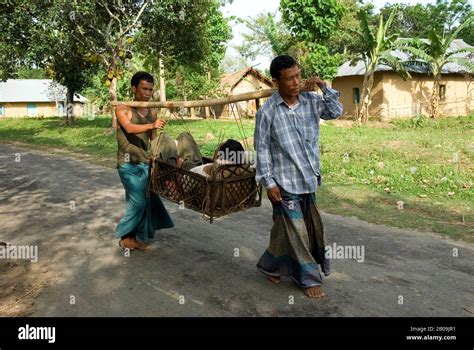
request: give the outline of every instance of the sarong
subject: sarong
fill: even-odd
[[[302,288],[307,288],[322,285],[322,278],[320,268],[327,277],[330,273],[329,261],[325,256],[325,244],[324,231],[320,215],[316,205],[316,198],[314,193],[304,194],[291,194],[280,188],[282,200],[279,204],[273,204],[273,223],[269,246],[262,256],[257,264],[258,270],[272,277],[287,276]]]
[[[159,196],[150,191],[147,195],[147,182],[149,170],[149,165],[144,163],[135,164],[125,163],[118,166],[118,172],[125,191],[126,211],[124,216],[117,225],[116,232],[116,237],[120,238],[130,233],[135,234],[138,239],[145,241],[155,237],[155,231],[159,229],[170,228],[174,226],[173,222],[162,202]]]

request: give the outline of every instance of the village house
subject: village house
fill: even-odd
[[[230,96],[250,92],[273,88],[271,79],[252,67],[248,67],[236,72],[222,75],[220,79],[220,89],[224,96]],[[255,116],[257,109],[267,100],[262,98],[257,101],[255,100],[244,101],[222,106],[214,106],[213,109],[217,117],[232,117],[235,115],[236,117]]]
[[[67,89],[63,86],[48,79],[10,79],[4,82],[0,82],[0,117],[22,117],[26,116],[37,117],[42,116],[46,117],[53,116],[61,116],[65,114],[66,98],[66,93]],[[75,94],[74,99],[74,112],[76,116],[80,116],[84,114],[85,104],[88,100],[83,96],[79,94]]]
[[[369,115],[380,116],[385,118],[404,117],[414,116],[420,114],[429,115],[430,99],[434,80],[424,66],[410,66],[406,69],[410,72],[411,79],[405,81],[389,67],[384,65],[378,65],[375,72],[372,98]],[[474,111],[474,83],[473,76],[466,73],[466,69],[454,63],[449,63],[443,67],[440,89],[440,114],[445,116],[454,115],[466,115]],[[347,62],[340,66],[336,77],[332,82],[332,87],[341,92],[341,99],[344,109],[344,115],[353,115],[356,109],[356,104],[360,102],[360,98],[365,70],[363,62],[359,61],[354,67]],[[460,39],[452,41],[451,50],[455,50],[471,46]],[[409,54],[395,50],[394,55],[405,61],[410,58]],[[472,55],[465,53],[461,55],[474,61]]]

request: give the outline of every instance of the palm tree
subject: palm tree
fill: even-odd
[[[396,49],[398,45],[397,40],[397,35],[393,34],[389,36],[386,35],[389,28],[398,9],[396,6],[392,11],[385,24],[381,13],[379,20],[379,26],[377,32],[369,25],[368,16],[365,10],[361,9],[357,14],[360,21],[360,30],[359,34],[366,46],[357,56],[353,61],[362,60],[365,66],[365,71],[360,102],[357,108],[356,117],[358,122],[367,123],[369,115],[369,106],[371,101],[371,97],[375,70],[378,64],[384,64],[390,67],[400,74],[404,80],[410,77],[400,59],[392,55],[392,51]]]
[[[446,36],[444,32],[441,37],[433,30],[429,33],[427,41],[415,40],[405,40],[401,49],[412,54],[413,56],[411,61],[405,62],[408,64],[416,64],[425,66],[434,78],[433,88],[430,103],[430,118],[439,118],[439,103],[440,99],[439,92],[442,70],[445,65],[451,62],[456,63],[465,68],[468,74],[474,72],[474,63],[465,57],[455,57],[456,54],[467,52],[474,52],[474,47],[463,48],[456,50],[449,50],[453,41],[462,30],[470,25],[473,19],[468,19],[461,24],[454,32]]]

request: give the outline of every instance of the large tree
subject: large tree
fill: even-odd
[[[281,0],[280,7],[284,22],[288,25],[289,29],[300,41],[304,43],[302,60],[307,70],[306,75],[316,74],[325,79],[331,79],[336,75],[337,69],[342,62],[342,56],[336,53],[331,53],[328,48],[327,44],[332,34],[341,24],[340,22],[345,12],[344,6],[337,0]]]
[[[106,70],[105,84],[109,86],[109,97],[111,102],[117,100],[117,80],[122,76],[126,60],[130,58],[133,47],[133,37],[141,25],[141,19],[145,11],[151,7],[151,0],[137,1],[105,0],[85,0],[81,1],[55,0],[65,14],[62,18],[74,28],[69,34],[77,46],[79,51],[93,62],[98,63]],[[115,109],[111,108],[113,129],[116,127]]]
[[[243,38],[243,43],[235,47],[238,52],[246,59],[253,60],[260,55],[265,55],[269,57],[273,57],[278,55],[287,54],[296,41],[292,36],[286,25],[280,20],[275,20],[276,14],[266,12],[262,12],[253,17],[237,20],[246,26],[249,32],[242,34]]]
[[[399,7],[399,14],[394,18],[388,34],[397,33],[404,38],[427,38],[430,31],[433,30],[440,34],[444,33],[449,34],[454,32],[460,23],[473,16],[473,12],[472,5],[469,0],[438,0],[433,4],[401,4],[397,5],[387,4],[380,10],[386,20],[395,6]],[[470,45],[474,45],[474,23],[473,23],[458,33],[458,38],[462,39]]]
[[[47,47],[42,41],[41,38],[43,31],[43,22],[40,17],[45,10],[46,12],[49,6],[47,0],[40,0],[33,2],[25,0],[3,1],[0,19],[0,80],[4,80],[18,77],[18,73],[21,68],[28,68],[41,66],[44,56],[44,52]]]
[[[100,67],[105,74],[104,83],[109,86],[109,101],[117,100],[117,81],[122,77],[130,59],[138,50],[157,57],[166,56],[182,64],[193,65],[205,68],[207,72],[218,66],[225,52],[224,42],[230,37],[230,30],[219,11],[220,2],[216,0],[191,1],[187,0],[126,1],[118,0],[86,0],[80,1],[56,0],[52,1],[42,0],[31,3],[25,0],[8,1],[1,17],[0,50],[0,77],[4,79],[11,76],[21,66],[47,65],[54,74],[56,79],[69,85],[71,91],[75,92],[90,75],[88,69]],[[136,45],[137,39],[142,40],[142,45]],[[114,127],[116,122],[112,108]]]
[[[357,14],[362,9],[369,17],[373,16],[374,5],[370,3],[364,4],[357,0],[339,0],[345,9],[344,13],[340,21],[340,25],[330,34],[330,38],[327,42],[327,45],[331,53],[337,53],[342,54],[345,60],[353,58],[354,53],[357,53],[365,44],[362,37],[357,34],[360,27],[360,21]]]
[[[214,5],[217,1],[213,0],[190,1],[186,0],[152,0],[134,1],[110,0],[84,0],[80,2],[61,0],[65,11],[73,15],[68,17],[77,29],[71,33],[78,44],[85,44],[85,53],[93,60],[97,60],[101,63],[107,74],[105,82],[109,87],[109,93],[111,102],[117,100],[117,81],[124,73],[126,63],[139,48],[159,58],[167,54],[179,60],[186,60],[190,62],[197,60],[206,53],[206,45],[200,45],[206,28],[205,24],[209,7]],[[146,45],[136,45],[136,40],[142,40]],[[117,125],[112,108],[113,120],[113,126]]]
[[[216,0],[203,0],[199,1],[170,1],[165,7],[155,8],[144,16],[144,21],[156,23],[161,23],[140,32],[138,39],[138,44],[144,54],[146,65],[160,76],[160,100],[166,100],[165,90],[166,82],[170,80],[170,87],[173,91],[173,96],[185,99],[192,98],[205,98],[214,92],[218,85],[216,81],[219,75],[219,66],[224,57],[227,42],[232,36],[228,20],[222,14],[220,10],[221,1]],[[170,32],[167,27],[177,28]]]
[[[74,111],[73,104],[74,94],[83,88],[89,80],[95,66],[83,53],[85,47],[77,45],[70,35],[74,28],[64,18],[70,15],[65,13],[60,2],[56,1],[39,1],[32,3],[27,1],[20,0],[13,2],[7,2],[3,9],[5,16],[0,17],[2,29],[0,36],[0,48],[8,50],[8,53],[0,50],[2,58],[0,72],[3,79],[25,76],[21,72],[32,72],[41,68],[47,72],[47,76],[62,84],[67,88],[66,95],[66,123],[71,124],[74,120]]]

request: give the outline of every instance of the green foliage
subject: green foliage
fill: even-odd
[[[2,33],[0,37],[0,48],[9,47],[13,41],[16,45],[12,54],[5,57],[2,66],[19,66],[19,70],[14,70],[7,73],[1,67],[3,78],[19,76],[33,67],[47,68],[46,75],[50,76],[57,82],[67,87],[68,91],[68,103],[72,102],[73,95],[88,83],[91,74],[96,67],[83,56],[84,46],[76,44],[72,35],[75,29],[69,20],[69,15],[65,10],[63,1],[39,1],[30,6],[30,4],[21,0],[16,2],[7,2],[5,11],[2,15],[0,21],[8,23],[2,23]],[[71,122],[70,114],[72,109],[67,108],[68,117],[66,121]]]
[[[324,42],[328,40],[335,29],[339,26],[339,22],[344,14],[345,9],[338,0],[281,0],[280,7],[284,21],[288,24],[290,31],[307,42]]]
[[[392,50],[396,49],[396,44],[397,34],[388,35],[388,31],[394,18],[396,17],[397,11],[397,7],[395,7],[386,22],[381,14],[379,17],[379,21],[377,26],[372,26],[369,19],[369,15],[366,10],[360,9],[357,14],[360,22],[360,28],[359,35],[365,45],[358,50],[359,58],[363,59],[369,66],[373,66],[373,69],[380,62],[388,65],[395,69],[400,68],[385,59],[391,56],[390,54]],[[400,62],[400,60],[396,60],[395,62]]]
[[[17,0],[2,3],[2,13],[0,17],[0,80],[4,80],[18,77],[18,67],[28,67],[41,66],[45,51],[51,46],[51,42],[44,42],[43,37],[45,23],[41,19],[45,11],[47,12],[51,6],[49,1],[43,0],[32,2],[25,0]]]
[[[327,79],[333,78],[336,74],[338,66],[342,63],[342,56],[330,52],[327,46],[332,34],[336,31],[340,24],[341,19],[345,13],[345,7],[337,0],[283,0],[279,3],[283,19],[289,29],[302,43],[302,54],[299,58],[308,74],[317,74]]]
[[[50,78],[47,73],[45,69],[31,68],[29,68],[25,66],[20,66],[22,67],[19,67],[16,74],[18,79],[46,79]]]
[[[185,100],[204,99],[205,96],[210,97],[217,97],[217,90],[219,86],[218,71],[214,70],[214,77],[209,78],[207,73],[198,71],[185,66],[179,66],[176,70],[176,75],[174,80],[174,84],[176,89],[176,98],[179,100]]]
[[[461,23],[473,16],[472,4],[467,0],[439,0],[432,4],[416,4],[412,5],[408,4],[399,4],[399,15],[395,18],[388,34],[396,33],[405,38],[428,38],[429,32],[432,30],[441,35],[442,33],[449,34],[453,32],[458,26]],[[474,45],[474,25],[472,22],[471,25],[460,32],[458,38],[462,39],[470,45]],[[383,15],[386,20],[391,12],[396,5],[387,4],[380,10]]]
[[[357,17],[357,12],[362,9],[371,16],[373,6],[371,3],[363,4],[355,0],[340,0],[345,9],[344,14],[340,21],[340,24],[337,29],[332,32],[330,39],[327,43],[330,52],[338,53],[344,55],[344,60],[350,60],[359,49],[364,46],[364,42],[357,34],[357,30],[360,26],[359,20]]]
[[[419,114],[411,118],[407,119],[404,118],[402,119],[395,120],[392,122],[394,126],[399,129],[412,129],[421,128],[425,127],[427,123],[427,119],[425,115],[421,114]]]
[[[236,46],[236,50],[246,59],[254,60],[259,55],[267,55],[271,57],[288,53],[290,49],[296,42],[283,22],[274,20],[275,14],[263,12],[254,17],[246,19],[239,19],[239,23],[244,24],[250,32],[242,34],[243,38],[243,44]]]
[[[427,41],[416,40],[405,40],[401,41],[401,49],[411,54],[413,59],[405,64],[417,64],[426,66],[428,70],[434,76],[434,82],[431,97],[431,104],[430,117],[435,118],[439,117],[439,84],[443,67],[448,63],[453,62],[465,68],[467,72],[474,73],[474,65],[471,60],[465,57],[459,57],[459,53],[474,53],[474,48],[470,47],[453,50],[450,49],[451,44],[464,29],[470,27],[473,20],[470,18],[458,26],[452,33],[446,34],[439,34],[433,30],[429,32]]]
[[[411,64],[415,63],[427,66],[429,70],[435,77],[439,77],[444,66],[451,61],[465,67],[468,72],[474,72],[474,64],[468,60],[462,57],[456,57],[457,54],[465,52],[474,52],[474,48],[463,48],[451,51],[450,47],[452,43],[457,37],[460,32],[472,25],[473,19],[468,19],[462,23],[450,34],[440,34],[433,30],[430,31],[428,35],[428,41],[422,41],[418,39],[401,41],[402,44],[401,49],[410,53],[413,55],[412,61],[408,62]]]
[[[82,90],[82,94],[89,99],[89,100],[97,109],[103,113],[110,112],[110,98],[107,86],[103,83],[107,79],[107,73],[103,68],[91,76],[90,83]],[[129,69],[125,69],[124,74],[121,79],[117,81],[117,99],[121,101],[132,99],[132,95],[130,85],[131,78],[135,70]]]
[[[225,43],[232,37],[230,28],[227,21],[219,10],[220,2],[216,0],[191,1],[185,0],[163,0],[155,3],[145,15],[142,22],[148,24],[137,34],[137,44],[141,51],[148,54],[174,61],[174,65],[181,65],[192,66],[197,69],[210,69],[218,67],[225,53]]]
[[[232,37],[232,31],[227,20],[220,11],[220,1],[213,1],[207,9],[206,24],[206,29],[202,39],[208,42],[208,49],[203,58],[203,66],[204,70],[218,69],[224,57],[226,50],[226,44]]]
[[[308,45],[308,50],[307,54],[302,57],[303,76],[308,77],[314,75],[316,75],[324,79],[330,80],[336,76],[338,68],[343,62],[343,56],[337,53],[331,54],[328,47],[316,43],[312,43]]]
[[[124,73],[127,61],[133,56],[134,42],[134,37],[141,25],[142,14],[150,8],[150,1],[137,2],[131,1],[122,2],[101,0],[97,1],[89,0],[84,0],[80,2],[61,0],[55,0],[61,7],[62,18],[66,26],[70,27],[71,38],[76,46],[78,51],[89,64],[98,65],[107,72],[104,81],[105,85],[110,86],[116,79],[120,79]],[[113,86],[111,93],[115,93]]]
[[[137,47],[141,52],[144,66],[158,78],[159,64],[159,59],[163,59],[165,70],[167,99],[188,99],[200,98],[213,95],[218,85],[218,69],[224,57],[225,51],[225,44],[232,36],[228,21],[220,11],[220,2],[215,0],[206,0],[198,2],[180,1],[163,1],[144,16],[144,20],[156,24],[140,31],[137,36]],[[173,28],[170,32],[169,27]]]
[[[357,117],[358,122],[368,123],[369,114],[369,108],[372,92],[374,72],[379,64],[383,64],[387,65],[397,72],[404,80],[410,77],[401,59],[391,53],[399,46],[396,34],[387,35],[390,26],[397,13],[397,7],[395,7],[385,22],[381,13],[379,16],[379,21],[377,29],[370,22],[370,17],[368,11],[364,9],[360,9],[357,14],[360,22],[360,29],[358,33],[363,43],[352,61],[353,64],[362,59],[365,66],[364,78],[362,87],[361,102],[358,107]]]

